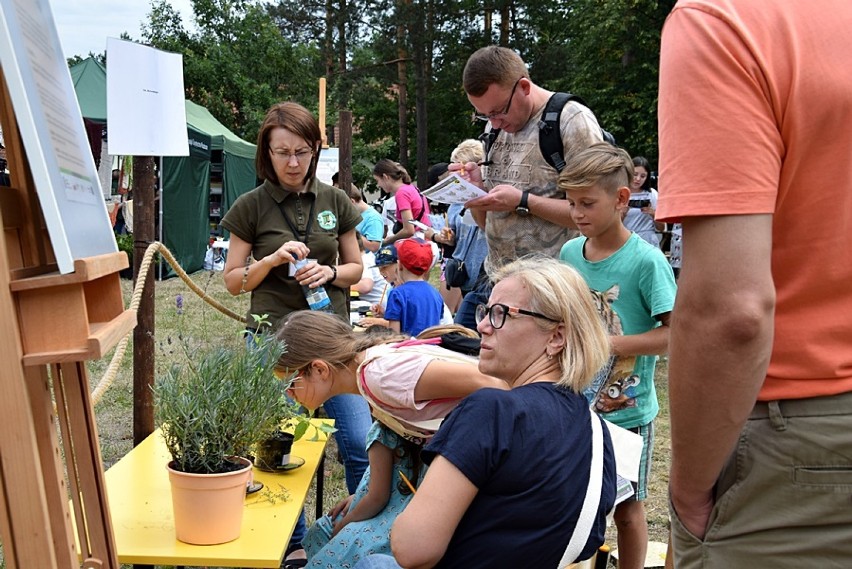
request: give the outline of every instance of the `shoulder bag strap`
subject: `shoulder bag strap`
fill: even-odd
[[[601,422],[597,414],[590,411],[590,416],[592,431],[592,448],[591,465],[589,477],[589,482],[581,511],[573,533],[557,568],[560,569],[574,562],[584,548],[589,538],[597,513],[601,496],[603,477],[603,457],[604,441]]]

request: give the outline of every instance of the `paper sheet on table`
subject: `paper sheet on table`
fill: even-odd
[[[462,204],[473,199],[486,195],[485,191],[472,184],[457,174],[455,172],[431,187],[423,191],[422,195],[434,202],[449,204]]]

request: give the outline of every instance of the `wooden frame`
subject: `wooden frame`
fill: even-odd
[[[74,273],[59,275],[49,240],[3,74],[0,69],[0,114],[13,186],[0,188],[0,317],[5,324],[0,335],[0,357],[5,362],[0,381],[0,408],[5,424],[0,433],[0,520],[6,565],[9,569],[75,567],[92,569],[119,568],[106,497],[104,477],[85,360],[101,357],[135,326],[136,314],[123,307],[118,271],[129,266],[124,252],[74,260]],[[56,435],[58,418],[70,486],[65,485],[63,460]],[[71,514],[73,510],[81,552],[76,550]],[[55,398],[59,417],[52,409]]]

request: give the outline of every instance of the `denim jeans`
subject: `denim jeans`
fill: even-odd
[[[491,282],[486,278],[480,278],[473,289],[465,295],[454,318],[455,323],[476,331],[477,324],[475,320],[475,312],[478,304],[487,304],[492,288]]]
[[[372,424],[372,419],[369,406],[364,398],[359,395],[351,394],[343,394],[331,398],[322,405],[329,417],[335,419],[335,425],[337,430],[334,435],[343,460],[345,471],[346,483],[349,494],[354,493],[369,463],[366,450],[366,438]]]

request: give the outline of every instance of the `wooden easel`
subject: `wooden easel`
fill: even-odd
[[[4,418],[0,436],[0,522],[6,566],[12,569],[82,567],[86,569],[119,568],[106,497],[100,450],[85,361],[100,358],[136,325],[136,312],[124,309],[118,272],[129,265],[124,252],[75,260],[73,273],[59,274],[6,84],[0,68],[0,116],[11,177],[11,187],[0,187],[0,321],[4,324],[0,333],[0,416]],[[62,449],[57,439],[56,418],[61,431]],[[64,483],[63,453],[69,483]],[[52,398],[59,413],[54,414]]]

